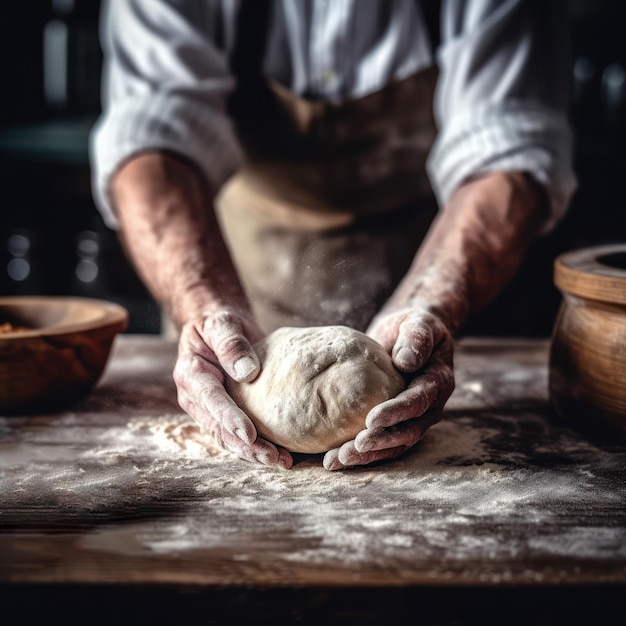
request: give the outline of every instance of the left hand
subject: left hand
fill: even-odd
[[[421,309],[406,308],[377,316],[366,333],[376,340],[391,354],[393,362],[397,369],[411,379],[406,388],[397,396],[371,409],[366,418],[366,428],[352,440],[326,453],[323,461],[325,469],[334,470],[367,464],[396,457],[410,448],[422,438],[430,426],[440,421],[443,408],[454,388],[453,359],[453,343],[452,336],[443,322],[431,312]]]
[[[260,373],[260,363],[252,344],[264,335],[249,310],[226,306],[197,315],[182,326],[179,342],[178,356],[174,370],[174,379],[178,393],[178,401],[182,409],[192,417],[203,431],[209,434],[220,447],[245,460],[286,469],[291,467],[293,459],[287,450],[278,447],[259,436],[253,423],[228,394],[225,385],[225,377],[229,376],[240,382],[253,380]]]

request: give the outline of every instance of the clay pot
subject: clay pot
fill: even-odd
[[[122,306],[105,301],[71,297],[50,297],[26,296],[0,298],[0,413],[11,413],[58,408],[77,398],[89,390],[99,379],[108,360],[115,336],[126,328],[129,314]]]
[[[577,250],[560,255],[555,262],[553,279],[563,298],[551,341],[549,369],[549,387],[551,403],[560,416],[574,424],[624,436],[626,432],[626,244],[601,246]]]

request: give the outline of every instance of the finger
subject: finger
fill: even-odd
[[[338,448],[327,451],[323,458],[323,467],[330,471],[334,471],[339,470],[344,468],[344,466],[339,460],[338,456],[339,452],[339,448]]]
[[[384,428],[423,415],[430,408],[434,406],[443,406],[451,394],[454,387],[454,378],[453,369],[448,365],[439,361],[435,361],[421,374],[416,377],[409,383],[408,387],[397,396],[378,405],[371,409],[366,418],[365,424],[368,429]]]
[[[178,391],[178,402],[182,409],[192,417],[203,429],[208,431],[214,423],[220,424],[230,433],[244,442],[249,444],[255,441],[257,437],[256,428],[248,416],[242,411],[228,394],[221,383],[213,374],[214,367],[200,357],[195,356],[190,359],[178,361],[175,368],[174,375]]]
[[[239,382],[250,382],[260,373],[260,365],[259,360],[250,342],[245,336],[242,320],[236,315],[227,311],[221,311],[215,315],[205,319],[201,333],[204,339],[214,352],[220,364],[229,376]]]
[[[402,372],[409,373],[416,372],[424,366],[432,354],[436,344],[436,340],[432,327],[421,318],[410,318],[404,320],[398,328],[398,336],[391,353],[393,364]]]
[[[289,452],[283,448],[278,448],[266,440],[259,438],[253,444],[247,445],[242,445],[240,440],[233,438],[228,444],[228,449],[234,454],[240,458],[245,460],[283,469],[290,469],[293,464],[293,459]],[[231,433],[227,433],[227,438],[232,437]]]
[[[354,441],[354,446],[357,451],[361,453],[366,453],[377,450],[381,450],[403,446],[412,446],[419,441],[430,427],[440,421],[441,417],[441,411],[437,410],[429,413],[422,417],[407,421],[388,428],[366,429],[360,432],[356,437]]]
[[[401,446],[362,453],[356,449],[353,442],[348,442],[339,449],[338,458],[339,462],[346,468],[356,466],[367,465],[379,461],[395,458],[407,450],[409,446]]]
[[[264,465],[286,469],[292,468],[293,463],[293,458],[287,450],[277,447],[270,442],[262,438],[259,438],[251,444],[245,444],[240,439],[224,429],[218,424],[214,424],[212,429],[209,433],[220,447],[230,452],[239,458],[251,462],[259,463]]]

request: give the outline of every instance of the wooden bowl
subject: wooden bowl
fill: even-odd
[[[559,415],[579,425],[624,436],[626,432],[626,244],[615,244],[577,250],[560,255],[554,263],[554,282],[564,296],[552,335],[549,369],[549,386],[551,403]]]
[[[128,313],[122,306],[105,301],[71,297],[54,297],[26,296],[0,298],[0,412],[5,413],[57,408],[76,399],[89,390],[99,379],[108,360],[115,336],[127,327]]]

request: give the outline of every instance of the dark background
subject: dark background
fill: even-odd
[[[87,147],[88,133],[100,110],[99,95],[101,54],[98,39],[99,2],[95,0],[33,0],[0,5],[0,75],[3,81],[0,102],[0,295],[69,294],[110,299],[126,306],[131,311],[128,332],[155,333],[160,331],[159,310],[124,258],[115,235],[104,226],[92,202]],[[585,246],[626,242],[626,211],[622,191],[626,177],[625,141],[626,137],[626,4],[620,0],[562,0],[562,18],[571,40],[571,121],[576,135],[575,168],[579,185],[568,212],[556,229],[533,245],[518,276],[491,308],[472,319],[466,329],[467,334],[548,337],[561,299],[552,281],[552,264],[558,253]],[[66,81],[59,80],[59,67],[64,68]],[[53,73],[46,69],[49,64],[55,65]]]

